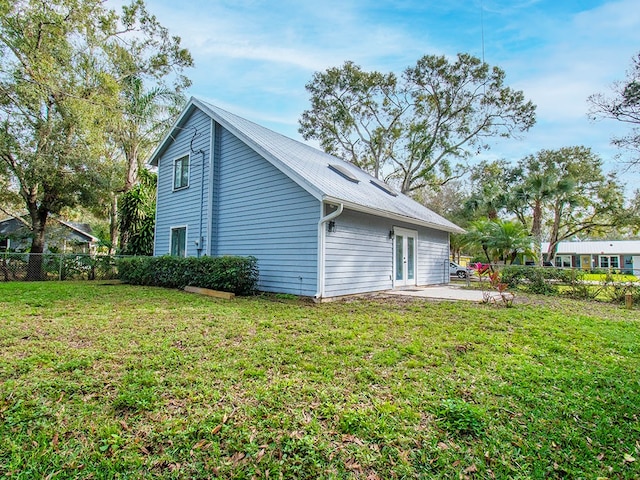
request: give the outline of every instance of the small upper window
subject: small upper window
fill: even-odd
[[[335,172],[344,178],[350,181],[355,183],[359,183],[359,179],[350,171],[346,167],[342,165],[336,164],[328,164],[328,168]]]
[[[174,161],[174,190],[184,188],[188,186],[189,174],[189,155],[186,155]]]

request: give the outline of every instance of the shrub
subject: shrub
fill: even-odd
[[[222,257],[184,257],[163,256],[161,257],[132,257],[120,259],[118,265],[119,276],[123,282],[132,284],[173,288],[183,288],[187,286],[193,286],[231,292],[238,295],[249,295],[255,292],[258,279],[257,259],[253,257],[226,256]]]
[[[612,301],[618,303],[625,303],[625,297],[629,292],[632,296],[633,302],[635,303],[640,302],[640,286],[636,285],[632,282],[625,283],[614,283],[611,285],[610,296]]]
[[[574,270],[549,267],[523,266],[517,266],[513,265],[504,268],[501,272],[501,281],[506,284],[511,288],[518,287],[523,290],[538,294],[554,294],[558,292],[558,286],[561,284],[574,284],[583,273]]]

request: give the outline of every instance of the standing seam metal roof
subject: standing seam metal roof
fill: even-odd
[[[399,193],[394,197],[371,183],[374,178],[354,165],[305,144],[282,135],[196,98],[192,98],[177,123],[177,128],[185,114],[193,105],[200,109],[264,157],[317,198],[328,201],[345,203],[345,207],[377,214],[382,216],[403,219],[410,223],[417,223],[450,232],[458,233],[463,232],[461,228],[405,195]],[[330,164],[339,164],[360,181],[355,184],[328,168]],[[164,149],[166,143],[172,136],[172,131],[154,152],[149,163],[157,165],[157,158]]]
[[[556,254],[561,255],[565,254],[584,255],[640,255],[640,241],[636,240],[618,241],[608,241],[567,241],[559,242],[556,248]],[[547,241],[542,244],[543,251],[547,251],[549,246]]]

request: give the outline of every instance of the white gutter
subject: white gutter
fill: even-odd
[[[423,220],[413,217],[399,214],[387,211],[364,206],[354,203],[329,197],[325,197],[325,202],[335,204],[341,203],[349,209],[355,211],[374,215],[385,218],[407,223],[414,225],[418,225],[434,229],[451,233],[465,233],[465,230],[453,224],[449,226],[434,222]]]
[[[316,300],[320,300],[324,297],[325,279],[325,244],[326,230],[324,226],[326,223],[336,218],[343,213],[344,203],[339,203],[337,210],[321,218],[318,222],[318,290],[314,297]],[[322,214],[324,211],[324,201],[321,204]]]

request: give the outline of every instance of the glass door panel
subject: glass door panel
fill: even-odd
[[[396,272],[395,277],[396,281],[402,281],[404,277],[404,237],[401,235],[395,235],[395,270]]]
[[[407,259],[406,257],[407,265],[407,280],[415,280],[415,258],[414,247],[415,241],[414,237],[408,236],[407,239]]]

